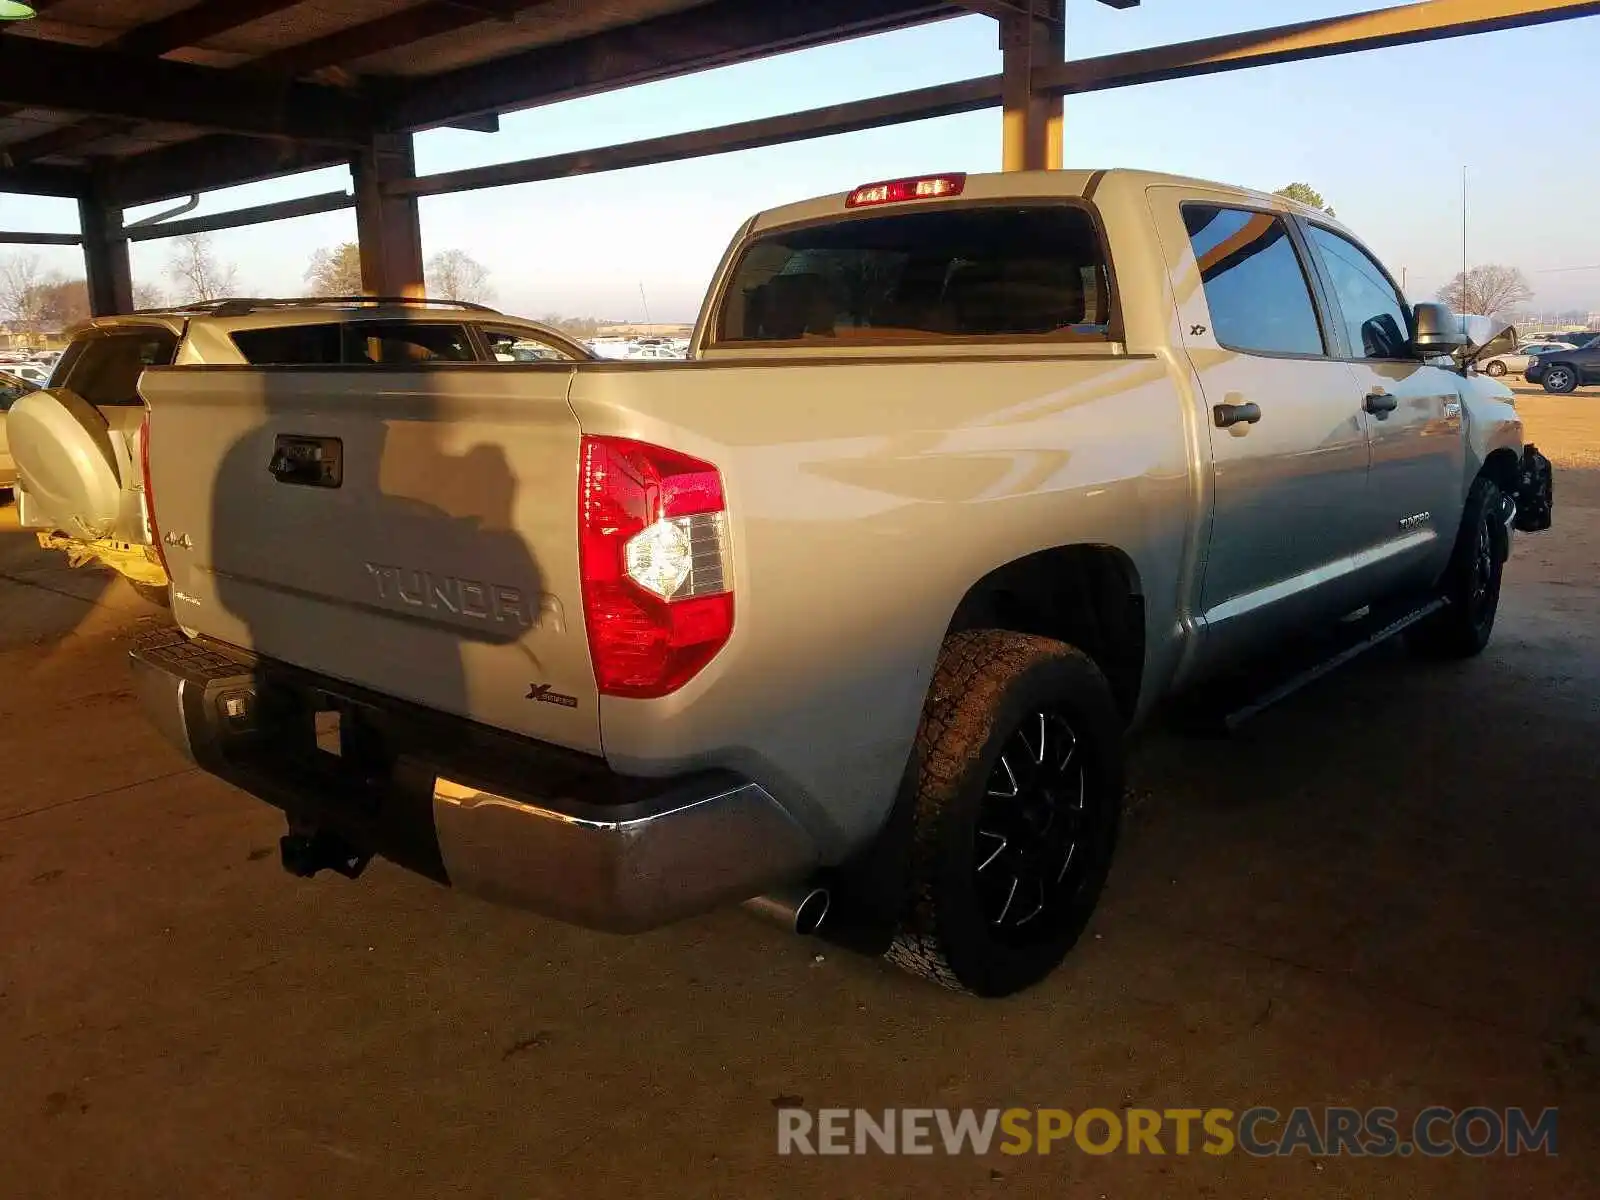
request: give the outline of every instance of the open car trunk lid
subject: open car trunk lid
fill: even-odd
[[[598,707],[583,625],[576,536],[580,429],[567,401],[570,369],[467,366],[409,370],[183,367],[147,370],[139,385],[150,411],[147,439],[154,520],[172,579],[174,617],[185,630],[426,707],[576,749],[599,752]]]

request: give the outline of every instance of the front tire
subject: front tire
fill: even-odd
[[[1559,394],[1570,394],[1578,388],[1578,377],[1575,368],[1562,364],[1546,367],[1543,377],[1543,386],[1548,393]]]
[[[919,728],[908,785],[914,791],[910,886],[888,958],[898,966],[950,988],[990,997],[1013,994],[1043,979],[1062,961],[1079,938],[1103,889],[1116,841],[1122,801],[1122,721],[1109,686],[1097,666],[1082,652],[1056,640],[986,629],[952,635],[942,649]]]
[[[1446,607],[1412,627],[1408,632],[1408,645],[1422,657],[1438,659],[1464,659],[1480,654],[1490,641],[1498,609],[1504,562],[1497,552],[1492,524],[1500,511],[1502,492],[1493,481],[1480,475],[1469,492],[1453,554],[1442,581],[1442,594],[1447,602]]]
[[[1491,361],[1486,368],[1486,372],[1489,376],[1498,378],[1506,374],[1506,367],[1504,363],[1497,361]]]

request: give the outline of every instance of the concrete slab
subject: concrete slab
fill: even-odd
[[[4,579],[0,586],[0,837],[0,1194],[24,1196],[585,1196],[1132,1197],[1583,1197],[1600,1193],[1600,899],[1592,865],[1600,859],[1600,581],[1600,488],[1583,455],[1600,446],[1600,421],[1541,432],[1534,398],[1523,403],[1530,429],[1563,463],[1557,531],[1519,541],[1494,646],[1473,664],[1423,666],[1389,647],[1269,711],[1225,744],[1146,735],[1134,759],[1135,804],[1105,903],[1069,964],[1033,993],[991,1005],[952,996],[825,945],[790,939],[733,912],[634,939],[600,936],[473,901],[379,863],[359,881],[290,881],[275,864],[279,819],[267,808],[164,755],[134,716],[122,660],[137,614]],[[1478,1105],[1560,1106],[1560,1157],[1332,1160],[1057,1154],[1048,1157],[779,1159],[774,1107],[1101,1106],[1393,1105]]]

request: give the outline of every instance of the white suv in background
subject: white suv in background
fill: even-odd
[[[52,373],[53,386],[18,399],[7,418],[21,527],[35,529],[42,547],[66,551],[73,567],[99,560],[143,588],[164,590],[168,580],[153,549],[140,467],[143,406],[136,387],[145,366],[272,365],[411,367],[433,363],[476,363],[506,369],[533,361],[582,362],[594,357],[578,343],[553,328],[466,302],[380,297],[228,299],[87,320],[70,330],[71,342]]]

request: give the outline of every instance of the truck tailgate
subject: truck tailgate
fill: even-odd
[[[431,708],[576,749],[599,752],[598,708],[583,625],[576,533],[580,429],[566,399],[572,372],[563,366],[464,366],[395,371],[178,367],[145,371],[139,389],[150,409],[148,451],[155,520],[173,582],[173,615],[184,629]]]

